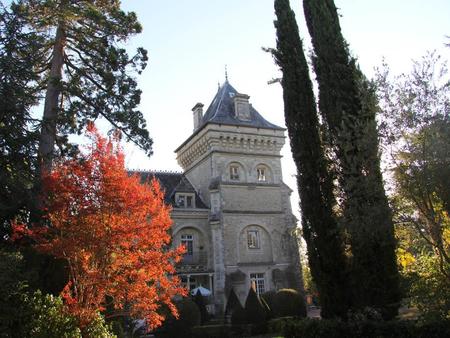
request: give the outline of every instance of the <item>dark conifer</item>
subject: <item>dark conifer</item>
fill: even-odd
[[[392,318],[396,315],[400,298],[395,252],[395,243],[391,213],[385,193],[379,164],[377,131],[375,117],[377,105],[373,89],[358,68],[355,59],[351,57],[341,32],[337,10],[333,0],[304,0],[303,4],[307,25],[311,36],[315,54],[313,61],[319,87],[319,105],[320,111],[328,128],[328,141],[336,156],[338,180],[345,224],[349,232],[352,255],[352,306],[359,308],[368,306],[380,309],[384,318]]]
[[[201,320],[201,324],[203,324],[208,321],[209,317],[206,307],[204,298],[201,293],[200,290],[197,290],[197,292],[195,295],[193,300],[197,305],[199,309],[200,313]]]
[[[127,13],[120,8],[120,2],[115,0],[97,1],[60,0],[53,1],[32,0],[20,0],[19,4],[28,14],[28,23],[31,31],[48,31],[47,41],[39,52],[46,55],[49,61],[42,64],[40,69],[36,68],[35,71],[45,72],[48,76],[42,84],[45,96],[43,117],[40,132],[39,151],[40,165],[42,169],[50,169],[55,152],[55,146],[63,146],[68,134],[81,132],[88,122],[103,118],[110,123],[112,128],[120,130],[127,140],[131,140],[150,154],[152,142],[146,129],[146,124],[142,114],[137,108],[140,101],[141,92],[133,75],[140,72],[145,68],[147,60],[147,51],[139,47],[137,53],[130,57],[120,45],[133,35],[141,32],[142,28],[133,12]]]
[[[265,308],[261,302],[257,294],[252,286],[249,291],[244,307],[245,312],[245,316],[247,323],[252,324],[256,324],[265,322],[267,316]]]
[[[38,139],[37,122],[32,116],[31,109],[39,100],[41,74],[35,72],[36,67],[45,61],[45,57],[40,53],[44,40],[44,34],[27,30],[26,18],[20,7],[15,5],[9,10],[0,3],[0,226],[6,226],[3,230],[7,231],[8,221],[22,214],[24,221],[27,217],[26,211],[31,199],[31,189],[34,179]],[[2,238],[4,234],[0,234]]]
[[[277,43],[277,49],[273,52],[275,59],[283,74],[282,81],[285,116],[293,157],[297,167],[297,182],[301,202],[303,235],[307,244],[308,256],[312,274],[319,290],[323,317],[345,317],[348,307],[346,265],[342,242],[337,222],[333,215],[332,209],[335,203],[330,176],[328,177],[326,163],[319,135],[319,125],[312,85],[309,75],[307,63],[304,54],[294,13],[291,9],[288,0],[275,0]]]

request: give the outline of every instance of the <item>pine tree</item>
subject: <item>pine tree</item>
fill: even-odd
[[[45,43],[39,52],[46,55],[49,61],[41,65],[37,72],[44,72],[47,76],[42,85],[45,92],[45,98],[42,122],[40,132],[39,148],[40,170],[50,170],[56,146],[62,147],[69,133],[80,133],[89,121],[93,121],[101,117],[107,120],[114,129],[119,129],[125,136],[150,154],[152,141],[148,134],[142,113],[137,109],[141,93],[133,76],[135,72],[139,73],[146,67],[147,51],[139,47],[135,56],[129,57],[125,49],[119,46],[131,36],[140,32],[142,28],[133,12],[127,13],[121,10],[119,1],[115,0],[78,1],[72,0],[19,0],[19,4],[28,14],[28,22],[30,31],[43,31],[48,32]]]
[[[283,74],[282,81],[286,125],[288,130],[293,157],[297,167],[297,182],[301,202],[303,235],[307,244],[309,262],[313,277],[318,286],[322,308],[322,316],[326,318],[338,316],[345,317],[348,307],[346,268],[345,258],[340,233],[332,209],[335,203],[331,181],[327,173],[327,168],[319,134],[319,125],[312,85],[297,26],[294,13],[290,8],[288,0],[275,0],[277,40],[277,50],[273,51],[277,63],[280,67]]]
[[[31,199],[31,187],[33,183],[36,161],[38,134],[35,130],[37,123],[32,117],[31,108],[39,101],[39,83],[42,76],[34,71],[36,66],[43,63],[45,59],[39,51],[44,40],[43,34],[26,30],[26,19],[20,7],[13,5],[9,11],[0,3],[0,143],[0,225],[4,227],[8,226],[10,220],[20,215],[26,218],[26,211]]]
[[[391,212],[385,195],[379,163],[378,148],[378,140],[375,117],[377,106],[374,90],[359,69],[355,59],[351,57],[346,43],[341,32],[337,11],[333,0],[304,0],[303,5],[308,29],[311,36],[315,54],[313,61],[319,87],[319,107],[327,128],[328,142],[336,156],[338,179],[345,225],[349,232],[352,255],[352,305],[357,308],[368,306],[380,309],[384,318],[394,318],[397,312],[400,297],[395,252],[395,242]]]

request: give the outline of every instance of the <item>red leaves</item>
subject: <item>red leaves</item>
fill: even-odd
[[[64,288],[62,295],[70,311],[77,316],[82,324],[88,323],[97,310],[101,309],[104,304],[106,295],[113,297],[115,306],[119,308],[126,302],[130,308],[131,315],[146,319],[150,328],[160,325],[163,317],[156,313],[161,303],[165,303],[172,311],[176,311],[171,302],[172,297],[177,294],[184,294],[185,290],[180,287],[178,279],[173,276],[175,262],[179,260],[183,249],[170,250],[168,246],[170,241],[168,231],[172,222],[170,218],[170,207],[164,204],[163,194],[156,180],[142,185],[138,176],[129,176],[125,170],[123,153],[116,138],[109,142],[99,134],[93,125],[88,125],[88,135],[92,141],[86,154],[77,159],[63,161],[55,165],[51,173],[44,177],[44,203],[47,210],[46,215],[51,225],[47,228],[36,227],[29,230],[21,226],[15,226],[16,236],[30,235],[36,243],[35,247],[40,251],[67,260],[70,270],[70,283]]]

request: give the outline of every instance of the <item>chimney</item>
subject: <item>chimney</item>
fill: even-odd
[[[194,129],[194,131],[197,130],[201,123],[201,122],[203,115],[203,106],[205,106],[201,103],[197,103],[192,109],[193,113]]]
[[[233,99],[234,103],[235,115],[238,119],[243,120],[250,120],[250,110],[249,99],[249,95],[244,94],[236,93]]]

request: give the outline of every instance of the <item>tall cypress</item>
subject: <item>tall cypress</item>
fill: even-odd
[[[328,129],[329,143],[336,155],[337,175],[341,194],[344,222],[349,232],[352,256],[351,268],[352,276],[352,306],[356,308],[373,307],[380,310],[385,319],[393,318],[397,313],[400,297],[398,275],[395,253],[395,242],[391,213],[385,193],[379,164],[377,131],[375,117],[377,107],[373,88],[358,68],[355,59],[351,57],[341,31],[337,11],[333,0],[303,0],[306,21],[315,53],[313,63],[319,87],[319,108]]]
[[[308,257],[312,275],[318,287],[322,311],[322,317],[326,318],[335,317],[345,317],[348,309],[348,285],[346,275],[346,262],[341,238],[337,222],[333,214],[333,207],[335,203],[332,184],[327,172],[327,167],[319,133],[319,125],[312,85],[309,75],[307,62],[304,53],[294,13],[290,7],[288,0],[275,0],[275,11],[277,19],[275,23],[277,38],[277,49],[272,51],[276,62],[281,69],[283,76],[281,82],[283,89],[283,93],[285,116],[293,157],[297,167],[297,182],[301,202],[303,235],[307,245]]]

